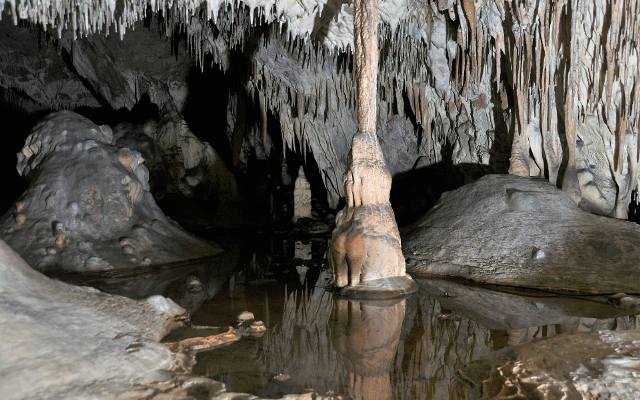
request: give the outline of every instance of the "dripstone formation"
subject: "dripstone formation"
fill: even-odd
[[[305,176],[303,168],[300,167],[298,175],[295,181],[293,197],[294,197],[294,212],[293,221],[295,222],[302,218],[311,218],[312,214],[312,210],[311,203],[312,197],[309,183]]]
[[[391,177],[387,169],[382,151],[376,135],[377,78],[378,50],[377,40],[379,11],[377,1],[369,0],[356,0],[354,25],[355,39],[355,69],[357,73],[358,97],[358,119],[360,131],[353,137],[349,166],[344,179],[344,190],[346,197],[346,207],[336,215],[336,226],[332,235],[330,254],[330,264],[334,272],[336,286],[343,289],[342,294],[369,297],[389,297],[415,291],[415,284],[406,274],[399,233],[389,198],[391,187]]]
[[[637,99],[640,89],[637,78],[639,30],[634,17],[640,13],[640,1],[529,1],[395,0],[380,2],[380,50],[377,131],[391,175],[451,162],[452,166],[483,167],[493,172],[542,177],[565,189],[588,211],[624,219],[639,181],[637,132],[640,115]],[[51,6],[16,0],[0,2],[5,11],[0,28],[6,35],[0,48],[0,85],[8,96],[36,109],[95,106],[101,102],[130,109],[145,95],[161,108],[184,110],[188,77],[185,51],[173,58],[169,41],[161,39],[155,29],[171,36],[176,23],[187,36],[188,49],[203,69],[215,64],[229,79],[237,79],[233,55],[246,54],[241,87],[233,88],[227,101],[227,133],[239,159],[249,154],[264,160],[272,145],[265,134],[270,117],[279,122],[284,146],[300,153],[310,150],[321,172],[330,205],[336,206],[343,193],[342,179],[348,166],[350,143],[358,127],[352,56],[354,8],[345,3],[304,0],[300,2],[266,1],[152,2],[152,12],[163,11],[163,23],[146,28],[139,22],[146,15],[147,3],[128,3],[122,10],[113,3],[62,2]],[[24,41],[38,41],[37,35],[10,26],[23,18],[47,27],[48,31],[63,37],[56,46],[25,52]],[[126,44],[120,47],[117,35],[103,36],[107,28],[115,28]],[[62,54],[73,64],[73,71],[65,70]],[[246,124],[246,116],[256,115],[258,124]]]

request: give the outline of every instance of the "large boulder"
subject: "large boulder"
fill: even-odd
[[[128,148],[119,148],[113,145],[113,136],[110,128],[96,125],[88,119],[71,112],[58,112],[49,115],[33,129],[18,157],[18,172],[29,180],[29,187],[0,222],[1,237],[38,270],[57,269],[79,271],[115,269],[165,263],[208,256],[218,253],[220,249],[187,233],[163,214],[149,191],[148,172],[141,154]]]
[[[535,288],[561,292],[598,293],[640,293],[640,225],[590,214],[582,210],[565,194],[545,180],[504,175],[488,175],[471,184],[444,194],[434,208],[406,234],[403,245],[409,272],[418,275],[443,275],[468,279],[484,283]]]
[[[170,300],[160,296],[154,296],[144,301],[135,301],[124,297],[108,295],[91,288],[75,287],[46,277],[29,266],[5,243],[0,240],[0,339],[0,399],[68,398],[96,398],[145,397],[154,392],[150,387],[152,383],[169,379],[169,372],[179,367],[181,359],[158,341],[184,317],[185,311]]]
[[[210,399],[259,399],[249,394],[226,392],[224,384],[207,378],[189,374],[193,355],[182,351],[175,352],[159,341],[174,328],[184,325],[187,315],[186,311],[170,300],[158,295],[140,301],[104,293],[90,287],[78,287],[48,278],[32,268],[4,242],[0,240],[0,358],[0,398],[4,400],[43,399],[175,399],[190,400],[203,398]],[[283,398],[294,400],[327,399],[312,392],[299,395],[288,395]]]

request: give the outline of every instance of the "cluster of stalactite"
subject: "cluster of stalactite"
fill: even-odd
[[[440,162],[446,156],[455,163],[491,164],[496,170],[526,176],[543,176],[585,202],[595,204],[592,211],[625,218],[632,191],[637,188],[640,150],[637,139],[640,111],[635,98],[639,91],[637,51],[640,0],[610,0],[595,2],[580,0],[435,0],[424,3],[414,0],[381,0],[378,131],[386,157],[392,174]],[[349,2],[268,0],[150,1],[98,2],[82,1],[33,3],[23,0],[0,0],[0,9],[8,2],[14,16],[60,30],[68,28],[77,36],[107,31],[112,24],[120,34],[150,11],[161,11],[168,32],[186,31],[192,53],[201,66],[211,61],[224,70],[238,68],[230,54],[240,52],[250,61],[242,84],[243,97],[251,100],[259,126],[249,126],[253,136],[267,140],[267,114],[277,117],[285,146],[301,152],[312,151],[323,176],[331,204],[342,195],[341,183],[352,135],[357,131],[355,86],[352,74],[353,12]],[[608,186],[614,186],[614,207],[601,206],[608,195],[585,193],[584,188],[591,183],[580,172],[594,168]],[[393,137],[411,130],[414,138],[398,149]],[[600,165],[593,159],[607,159]]]
[[[640,27],[637,16],[640,11],[640,1],[609,0],[593,2],[577,0],[549,1],[516,1],[498,0],[483,2],[465,0],[458,3],[457,12],[463,11],[465,18],[460,18],[460,34],[458,42],[463,56],[456,59],[455,74],[458,87],[464,92],[491,64],[494,57],[494,90],[498,98],[509,98],[511,113],[506,115],[513,137],[510,172],[521,176],[543,176],[572,194],[575,200],[589,200],[589,194],[580,194],[580,187],[585,185],[579,177],[578,149],[590,129],[597,131],[597,139],[604,142],[602,154],[606,154],[606,165],[594,168],[606,168],[617,188],[616,205],[609,215],[626,218],[632,191],[637,189],[640,146],[637,138],[640,119],[640,110],[636,99],[640,89],[638,78],[638,46]]]
[[[323,175],[330,203],[335,204],[342,193],[342,183],[351,138],[357,130],[355,86],[352,73],[351,32],[342,33],[347,39],[335,39],[331,26],[315,27],[308,36],[295,36],[281,24],[268,22],[267,14],[250,13],[251,8],[241,5],[236,9],[229,8],[218,14],[215,24],[206,20],[205,13],[180,24],[189,37],[188,42],[196,59],[203,64],[206,58],[224,70],[237,67],[230,64],[229,51],[241,51],[251,60],[244,88],[247,97],[254,100],[260,126],[253,126],[254,136],[266,138],[267,113],[274,115],[279,122],[283,145],[305,154],[310,148]],[[417,166],[430,165],[442,161],[446,144],[452,148],[450,157],[457,162],[489,164],[495,127],[489,94],[491,83],[490,73],[483,74],[473,88],[462,94],[452,83],[445,49],[452,43],[446,18],[441,15],[435,3],[408,15],[412,24],[393,24],[385,21],[380,30],[380,67],[378,134],[388,139],[385,153],[393,152],[393,137],[409,132],[414,138],[408,149],[401,149],[401,160],[390,160],[392,174]],[[322,37],[333,37],[330,43],[342,43],[339,47],[329,47]],[[387,15],[383,6],[381,12],[383,18]]]

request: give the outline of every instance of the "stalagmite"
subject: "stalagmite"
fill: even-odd
[[[311,218],[311,194],[310,185],[306,178],[303,168],[300,166],[298,177],[296,178],[294,190],[294,212],[293,221],[296,222],[302,218]]]
[[[354,67],[357,85],[358,107],[358,131],[353,137],[348,170],[344,178],[345,206],[336,216],[336,227],[332,235],[329,261],[334,273],[335,285],[347,296],[376,298],[393,297],[415,291],[417,286],[405,271],[405,262],[401,247],[400,237],[393,211],[389,202],[391,180],[376,133],[377,101],[378,49],[378,31],[379,15],[378,0],[354,0],[354,42],[355,46]]]

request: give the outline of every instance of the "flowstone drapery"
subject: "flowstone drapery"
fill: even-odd
[[[341,288],[344,295],[362,297],[392,297],[415,291],[415,283],[406,274],[399,233],[392,208],[389,202],[391,180],[376,133],[378,54],[378,33],[379,11],[377,0],[355,0],[354,5],[354,39],[355,47],[354,68],[357,80],[358,110],[358,121],[359,131],[353,138],[348,169],[344,179],[346,206],[336,216],[336,227],[332,236],[330,254],[330,263],[334,273],[336,286]]]

